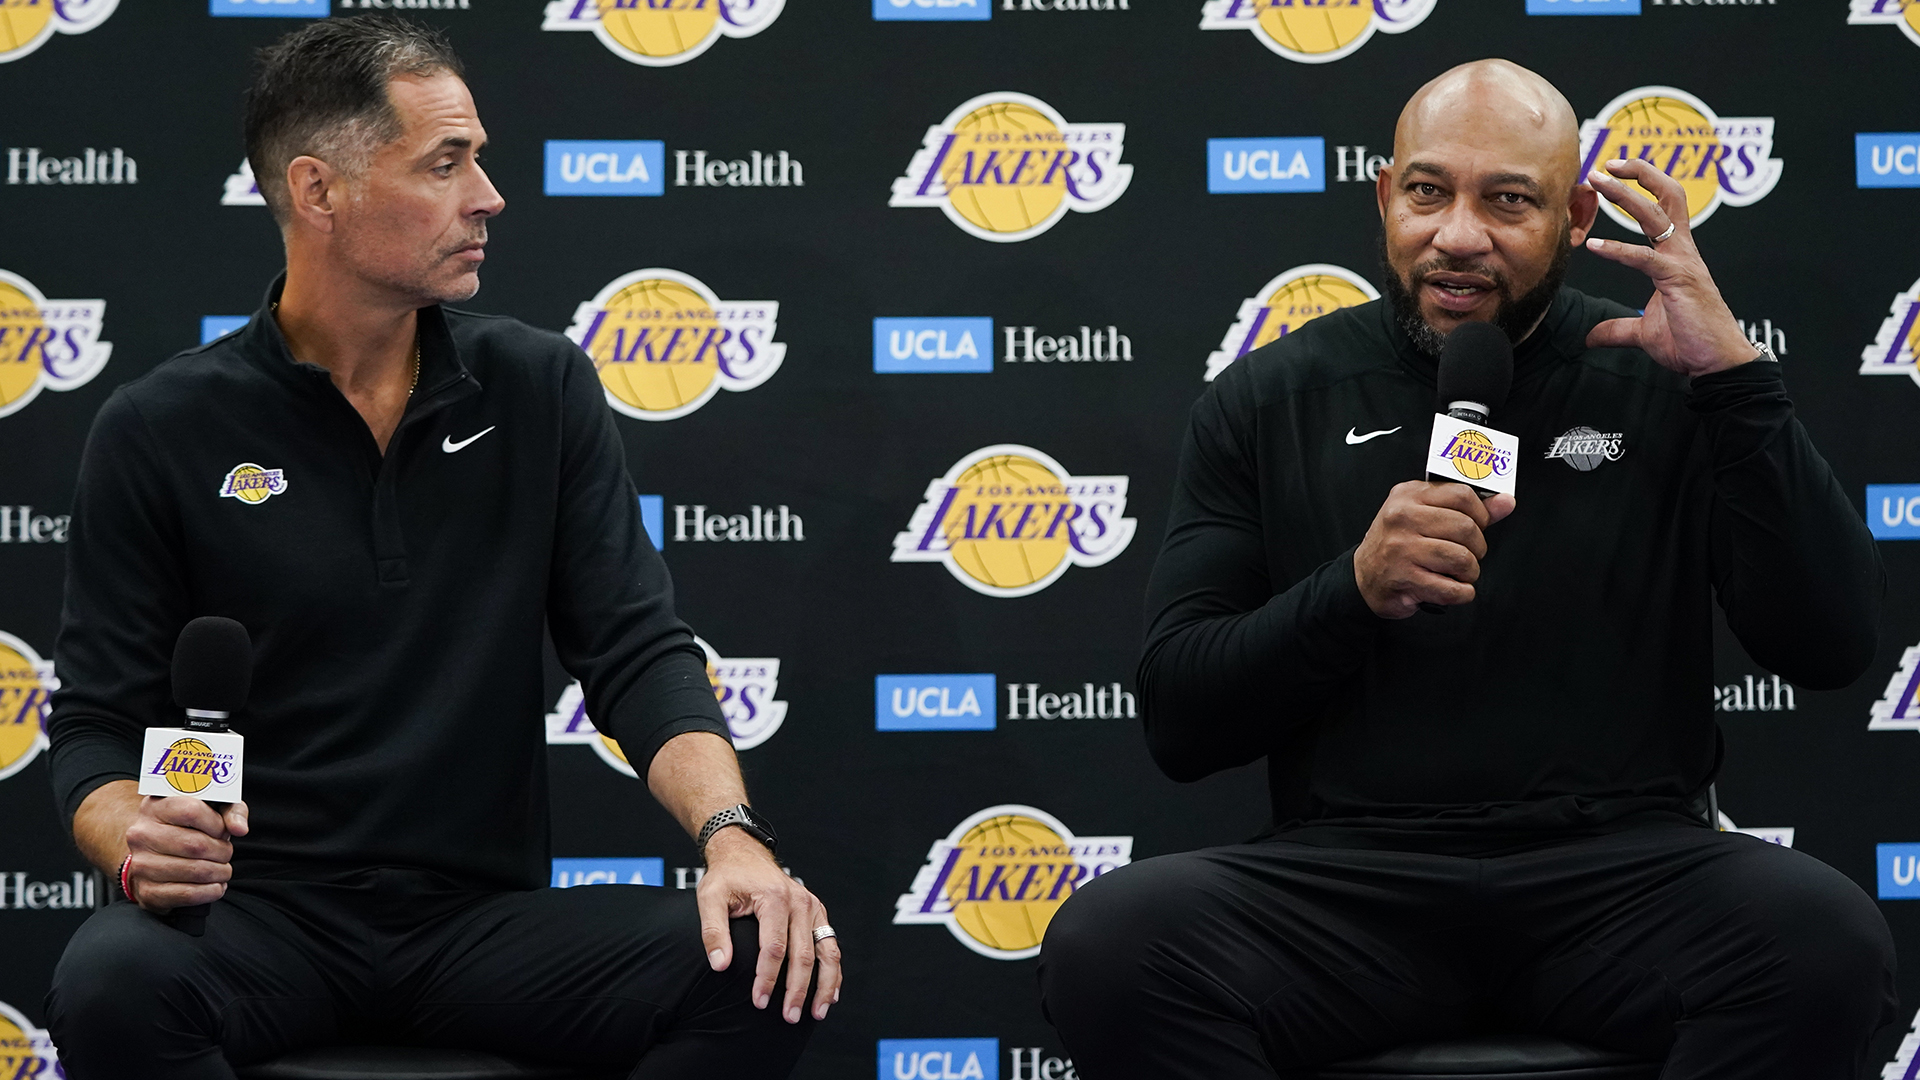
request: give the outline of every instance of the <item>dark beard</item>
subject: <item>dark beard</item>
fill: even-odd
[[[1475,274],[1492,280],[1501,299],[1492,320],[1516,345],[1549,309],[1565,277],[1570,260],[1570,223],[1563,225],[1551,262],[1540,282],[1522,296],[1514,297],[1507,277],[1488,266],[1443,256],[1414,266],[1405,280],[1395,272],[1388,260],[1384,229],[1380,235],[1379,247],[1383,281],[1398,324],[1419,352],[1438,358],[1446,337],[1422,316],[1413,288],[1413,281],[1437,271]]]

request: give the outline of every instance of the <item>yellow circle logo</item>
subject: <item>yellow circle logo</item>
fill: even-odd
[[[1774,122],[1772,117],[1719,117],[1698,97],[1672,87],[1651,86],[1633,89],[1609,102],[1595,119],[1582,124],[1583,177],[1605,161],[1616,158],[1646,160],[1680,183],[1686,195],[1690,224],[1700,225],[1722,204],[1747,206],[1769,194],[1779,179],[1784,163],[1772,157]],[[1636,233],[1641,231],[1632,217],[1604,199],[1600,205],[1615,222]],[[1650,199],[1652,194],[1631,181],[1628,188]]]
[[[45,724],[50,692],[58,687],[51,664],[44,661],[25,643],[9,634],[0,633],[0,780],[26,767],[46,745]]]
[[[1851,0],[1848,23],[1854,25],[1895,25],[1915,45],[1920,45],[1920,0]]]
[[[20,59],[36,51],[56,33],[71,35],[84,33],[94,28],[112,14],[120,0],[0,0],[0,64]]]
[[[1444,452],[1458,472],[1470,479],[1483,479],[1493,473],[1495,452],[1492,442],[1482,433],[1469,428],[1458,433]]]
[[[1202,6],[1201,29],[1251,31],[1269,50],[1298,63],[1325,63],[1343,58],[1363,46],[1376,31],[1399,34],[1421,23],[1432,11],[1437,0],[1207,0]]]
[[[592,32],[614,54],[633,63],[653,67],[678,65],[701,55],[721,37],[743,38],[755,35],[772,23],[783,10],[785,0],[548,0],[542,30]]]
[[[1007,243],[1028,239],[1053,227],[1068,211],[1093,212],[1110,205],[1129,186],[1133,166],[1123,163],[1125,124],[1070,123],[1047,103],[1022,93],[1001,92],[981,95],[962,104],[941,123],[931,126],[904,174],[894,181],[890,207],[938,207],[956,226],[981,239]]]
[[[0,417],[25,408],[44,388],[62,392],[86,384],[105,366],[111,354],[112,344],[100,340],[105,304],[103,300],[47,300],[31,282],[15,274],[0,269]]]
[[[722,301],[698,279],[673,270],[654,268],[632,272],[607,285],[594,299],[580,305],[567,333],[593,361],[612,407],[635,419],[670,420],[700,408],[720,390],[742,391],[759,386],[776,371],[784,359],[786,344],[774,341],[779,304],[774,301]]]
[[[0,342],[23,343],[41,337],[44,325],[41,315],[41,305],[15,285],[0,278]],[[22,346],[16,351],[0,343],[0,409],[19,401],[40,386],[41,367],[32,354],[32,349]],[[0,7],[0,13],[7,11],[6,7]]]
[[[1102,566],[1124,549],[1133,535],[1135,520],[1123,517],[1128,480],[1125,476],[1075,477],[1048,456],[1030,447],[1003,444],[981,449],[965,457],[928,488],[906,531],[896,535],[892,561],[942,561],[963,584],[987,595],[1009,597],[1026,595],[1052,584],[1070,565]]]
[[[1075,837],[1060,821],[1034,807],[1007,805],[989,808],[966,819],[949,837],[934,844],[910,891],[897,899],[895,924],[942,923],[971,951],[998,959],[1017,959],[1036,955],[1054,914],[1079,886],[1130,861],[1132,837]]]
[[[1378,300],[1378,293],[1365,279],[1347,269],[1329,264],[1307,264],[1290,268],[1267,282],[1257,294],[1243,301],[1236,321],[1226,334],[1219,348],[1209,355],[1205,378],[1210,382],[1233,361],[1296,330],[1308,322],[1339,309]]]
[[[202,791],[212,783],[217,761],[210,747],[202,741],[194,738],[183,738],[170,744],[165,760],[155,768],[161,772],[170,786],[179,791],[190,794]]]
[[[225,477],[219,491],[221,497],[234,498],[247,505],[257,505],[287,490],[288,485],[283,470],[265,468],[250,461],[234,466]]]

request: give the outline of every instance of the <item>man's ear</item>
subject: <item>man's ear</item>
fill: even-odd
[[[1570,229],[1570,245],[1577,248],[1583,246],[1594,225],[1599,208],[1599,194],[1588,184],[1583,182],[1574,187],[1569,201]]]
[[[1376,185],[1376,194],[1379,213],[1383,222],[1386,218],[1394,181],[1392,174],[1393,170],[1390,164],[1381,169],[1377,176]]]
[[[341,193],[338,189],[339,174],[330,164],[314,156],[303,155],[293,159],[288,165],[286,179],[289,197],[290,222],[303,225],[323,233],[332,233],[334,226],[335,204]]]

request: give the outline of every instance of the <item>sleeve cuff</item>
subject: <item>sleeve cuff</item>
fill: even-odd
[[[1690,378],[1688,407],[1698,413],[1719,412],[1762,400],[1785,400],[1784,378],[1778,363],[1756,360],[1714,373]]]

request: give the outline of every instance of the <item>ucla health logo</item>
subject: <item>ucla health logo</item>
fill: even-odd
[[[0,63],[15,61],[35,52],[55,34],[76,35],[92,30],[112,15],[120,0],[25,0],[10,0],[0,5]]]
[[[1920,132],[1901,133],[1856,133],[1856,185],[1860,188],[1891,188],[1920,187]]]
[[[894,924],[944,924],[958,941],[976,953],[995,959],[1014,960],[1036,956],[1053,914],[1079,886],[1131,861],[1132,836],[1076,837],[1062,822],[1041,810],[1025,805],[1001,805],[987,808],[963,820],[946,838],[934,842],[909,891],[897,898]]]
[[[1321,192],[1325,190],[1325,163],[1324,140],[1318,136],[1292,138],[1241,138],[1208,140],[1208,193]]]
[[[551,888],[568,888],[589,885],[618,884],[664,887],[664,860],[657,857],[634,857],[630,858],[554,858],[551,862]]]
[[[765,742],[781,727],[787,714],[788,702],[773,699],[777,691],[780,661],[773,658],[732,659],[721,657],[707,642],[696,636],[695,640],[706,654],[708,675],[736,750],[748,750]],[[638,777],[616,740],[599,732],[586,713],[583,690],[578,680],[570,683],[546,718],[548,745],[582,744],[591,746],[608,765],[627,775]]]
[[[66,1074],[58,1059],[57,1051],[46,1030],[34,1027],[23,1014],[10,1005],[0,1001],[0,1067],[10,1077],[24,1078],[29,1077],[64,1078]]]
[[[1874,342],[1863,351],[1860,373],[1864,375],[1905,375],[1920,383],[1920,370],[1916,370],[1915,357],[1920,354],[1920,326],[1916,326],[1916,316],[1920,314],[1920,281],[1916,281],[1914,285],[1896,295],[1892,302],[1889,315],[1882,323]]]
[[[1038,592],[1054,582],[1071,566],[1103,566],[1126,548],[1135,531],[1136,520],[1125,517],[1128,476],[1074,476],[1050,456],[1024,445],[998,444],[969,453],[928,486],[905,531],[896,535],[891,562],[942,562],[958,581],[977,592],[993,597],[1016,597]]]
[[[1848,23],[1852,25],[1896,25],[1913,44],[1920,45],[1920,4],[1912,0],[1851,0]]]
[[[1890,484],[1886,485],[1868,485],[1866,491],[1866,515],[1872,536],[1882,540],[1920,539],[1920,484]]]
[[[1582,178],[1607,158],[1644,159],[1681,183],[1686,195],[1690,224],[1696,226],[1708,219],[1721,205],[1748,206],[1770,194],[1782,173],[1783,161],[1771,157],[1775,122],[1773,117],[1720,117],[1699,98],[1669,86],[1646,86],[1627,91],[1602,108],[1597,119],[1584,121],[1581,128]],[[1642,232],[1632,217],[1604,199],[1601,207],[1622,227],[1636,233]],[[1630,189],[1652,198],[1640,185],[1629,183]]]
[[[745,391],[761,385],[777,371],[786,353],[786,344],[773,341],[779,306],[777,301],[722,301],[697,278],[671,269],[650,268],[627,273],[606,285],[592,300],[580,304],[567,334],[593,359],[612,407],[625,415],[642,420],[668,421],[696,411],[720,390]]]
[[[8,633],[0,632],[0,780],[11,776],[27,766],[48,744],[44,731],[50,693],[60,686],[51,663],[44,660],[22,640]]]
[[[209,0],[209,14],[218,17],[269,17],[322,18],[329,15],[329,0]],[[343,0],[343,7],[352,8],[353,0]],[[426,3],[416,5],[426,7]]]
[[[876,731],[967,730],[993,730],[996,725],[997,679],[992,673],[972,674],[877,675],[875,687]]]
[[[635,64],[657,67],[679,65],[700,56],[720,38],[745,38],[760,33],[775,21],[784,7],[785,0],[549,0],[541,29],[547,31],[590,31],[614,54]]]
[[[605,140],[547,140],[545,146],[544,195],[603,195],[658,196],[664,194],[665,179],[664,142],[656,140],[617,141]]]
[[[1088,214],[1105,208],[1124,193],[1133,173],[1132,165],[1121,163],[1126,125],[1115,123],[1070,123],[1043,100],[1019,93],[997,92],[974,97],[951,112],[942,123],[930,127],[904,175],[894,180],[890,207],[938,207],[957,227],[978,238],[999,242],[1023,241],[1046,232],[1070,210]]]
[[[1596,16],[1641,15],[1641,0],[1526,0],[1526,14],[1531,15],[1564,16]]]
[[[1209,355],[1204,379],[1212,381],[1230,364],[1247,353],[1272,342],[1328,312],[1378,299],[1378,293],[1365,279],[1347,269],[1329,264],[1307,264],[1290,268],[1268,281],[1255,295],[1242,301],[1235,324],[1228,329],[1219,348]]]
[[[1327,63],[1344,57],[1364,46],[1377,30],[1397,35],[1419,25],[1432,11],[1437,0],[1205,0],[1200,28],[1204,30],[1249,30],[1267,48],[1288,59],[1304,63]]]
[[[998,1064],[999,1042],[998,1038],[943,1038],[939,1039],[879,1039],[878,1080],[1000,1080]]]
[[[874,320],[874,372],[879,373],[990,373],[994,364],[994,325],[991,317],[881,317]]]
[[[25,409],[43,389],[69,391],[90,382],[109,361],[112,345],[100,340],[105,300],[48,300],[27,279],[0,269],[0,417]],[[0,16],[13,9],[0,7]]]
[[[1906,649],[1880,700],[1871,707],[1869,730],[1920,730],[1920,644]]]

